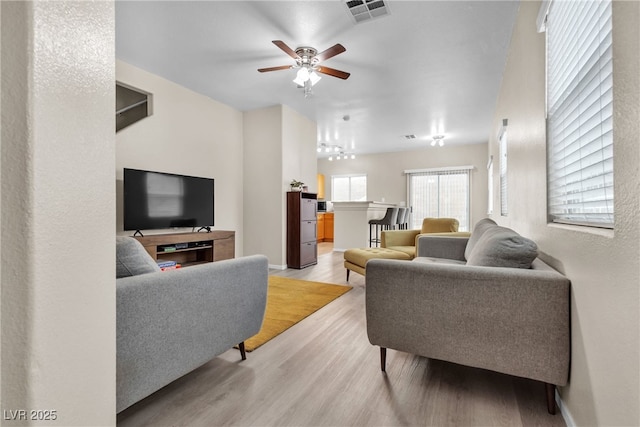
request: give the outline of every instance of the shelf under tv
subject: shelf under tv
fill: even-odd
[[[177,233],[140,236],[135,237],[142,244],[153,259],[158,261],[165,260],[170,260],[175,261],[183,267],[234,258],[235,254],[235,231],[214,230],[209,233]],[[163,247],[168,247],[177,244],[187,244],[189,247],[172,250],[163,250]]]

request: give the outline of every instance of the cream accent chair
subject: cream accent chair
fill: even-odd
[[[381,239],[381,247],[406,253],[412,260],[416,255],[416,242],[420,235],[427,234],[443,234],[450,236],[466,237],[470,236],[470,232],[458,232],[459,222],[456,218],[423,218],[422,229],[406,230],[386,230],[382,232]]]

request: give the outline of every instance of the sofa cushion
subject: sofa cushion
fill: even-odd
[[[498,225],[492,219],[488,218],[484,218],[477,222],[473,229],[466,247],[465,250],[464,257],[468,260],[471,253],[473,249],[478,241],[482,236],[487,229]]]
[[[410,256],[411,260],[415,257],[416,253],[416,246],[392,246],[386,248],[389,249],[397,251],[402,252]]]
[[[498,267],[525,268],[530,268],[533,261],[537,256],[537,245],[531,240],[521,236],[513,230],[504,227],[496,226],[486,228],[474,246],[467,260],[467,265]]]
[[[459,221],[454,218],[424,218],[422,223],[421,234],[430,233],[453,232],[457,232],[459,227]]]
[[[119,235],[116,239],[116,278],[120,278],[161,271],[157,264],[144,248],[140,242],[133,238]]]
[[[452,259],[443,258],[427,257],[417,257],[412,261],[414,262],[428,264],[436,264],[459,265],[465,265],[465,262],[463,261]]]
[[[344,253],[344,260],[350,263],[363,267],[365,267],[366,263],[371,259],[379,259],[377,258],[386,259],[411,260],[412,257],[405,253],[387,248],[377,248],[353,248],[347,249]]]

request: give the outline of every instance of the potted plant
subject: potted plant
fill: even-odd
[[[303,182],[293,179],[290,184],[291,190],[292,191],[302,191],[304,184]]]

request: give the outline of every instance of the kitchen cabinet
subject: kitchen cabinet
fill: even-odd
[[[328,212],[324,214],[324,241],[329,242],[334,242],[334,212]]]
[[[317,198],[320,199],[325,199],[325,176],[322,174],[318,174],[317,177],[317,181],[318,189]]]
[[[325,238],[325,213],[318,213],[317,216],[317,242],[323,242]]]

